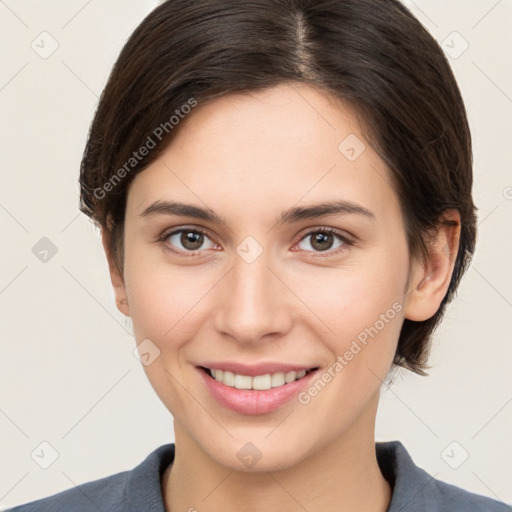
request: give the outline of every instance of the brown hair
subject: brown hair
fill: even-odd
[[[315,86],[354,106],[362,118],[371,143],[389,166],[404,216],[410,256],[425,257],[429,233],[435,230],[447,209],[457,209],[461,218],[461,237],[455,267],[448,290],[438,311],[432,318],[421,322],[405,320],[400,335],[394,363],[424,375],[431,337],[471,260],[476,238],[476,211],[471,194],[472,182],[471,138],[464,106],[456,81],[441,48],[411,13],[397,0],[167,0],[151,12],[134,31],[122,50],[103,91],[89,133],[80,171],[81,210],[106,232],[111,254],[119,273],[123,276],[123,229],[128,187],[133,178],[160,155],[180,127],[179,121],[187,111],[184,105],[204,104],[213,98],[233,92],[249,92],[296,80]],[[150,142],[159,142],[148,151],[136,151]]]

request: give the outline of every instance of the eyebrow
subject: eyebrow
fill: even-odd
[[[372,220],[376,219],[375,214],[371,211],[363,206],[349,201],[341,200],[336,200],[316,204],[304,207],[293,207],[281,213],[276,222],[278,225],[291,224],[299,221],[312,219],[328,215],[345,214],[357,214],[365,216]],[[146,217],[156,215],[171,215],[198,218],[216,224],[223,224],[225,223],[213,210],[175,201],[164,201],[160,200],[153,203],[141,212],[139,217]]]

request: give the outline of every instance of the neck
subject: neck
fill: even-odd
[[[391,488],[381,473],[376,459],[374,435],[374,416],[369,429],[367,418],[359,418],[368,428],[361,428],[360,422],[333,442],[291,467],[275,471],[241,472],[222,466],[206,454],[179,423],[175,421],[176,447],[174,462],[166,470],[162,480],[162,486],[166,512],[206,510],[213,512],[261,512],[280,509],[314,512],[332,512],[336,511],[353,512],[364,510],[370,512],[386,512],[391,498]]]

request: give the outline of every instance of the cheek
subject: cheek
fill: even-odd
[[[403,308],[405,284],[407,279],[408,254],[404,244],[403,250],[375,252],[370,260],[346,268],[332,269],[323,281],[316,281],[315,292],[307,294],[306,281],[310,286],[315,284],[312,278],[301,282],[305,285],[300,290],[308,305],[318,316],[310,325],[310,329],[318,334],[321,327],[323,334],[322,344],[329,349],[331,361],[329,375],[324,376],[333,381],[327,394],[335,404],[342,395],[344,404],[342,416],[350,411],[355,415],[359,410],[378,390],[385,379],[392,364],[403,320]],[[306,402],[311,397],[305,395]],[[341,416],[339,421],[345,421]]]
[[[156,393],[170,411],[186,411],[190,405],[187,401],[188,394],[183,392],[182,386],[185,381],[182,365],[183,360],[187,360],[186,353],[188,343],[196,337],[199,328],[205,323],[205,308],[210,307],[208,291],[214,286],[215,280],[211,268],[208,274],[189,267],[173,267],[168,264],[157,263],[142,254],[138,255],[135,250],[126,260],[126,288],[135,337],[137,344],[148,338],[156,347],[157,357],[149,364],[143,366],[143,370]]]
[[[296,276],[291,287],[315,315],[317,325],[322,325],[327,337],[335,340],[333,348],[342,349],[345,343],[376,324],[378,329],[390,331],[394,328],[392,334],[396,335],[400,328],[401,312],[403,308],[404,293],[407,276],[407,252],[401,257],[399,253],[392,256],[381,253],[368,260],[337,268],[311,269]],[[320,276],[323,271],[326,277]],[[399,327],[387,328],[392,325]]]
[[[131,253],[127,252],[125,264],[125,273],[126,289],[131,316],[137,341],[148,338],[156,343],[165,355],[171,347],[173,351],[193,336],[193,331],[201,322],[199,317],[208,299],[208,293],[213,287],[216,281],[211,268],[190,266],[175,266],[166,263],[159,250],[156,258],[150,257],[152,252],[134,248]]]

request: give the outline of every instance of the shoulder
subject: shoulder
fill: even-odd
[[[455,511],[459,510],[467,512],[512,512],[512,507],[500,501],[473,493],[438,480],[435,480],[437,490],[439,498],[439,502],[450,506],[450,509]]]
[[[512,507],[500,501],[476,494],[436,479],[415,464],[404,446],[397,441],[382,443],[376,443],[376,448],[379,465],[385,477],[393,486],[392,498],[388,512],[397,512],[401,510],[439,512],[449,510],[453,512],[512,512]]]
[[[152,452],[135,468],[82,484],[47,497],[9,509],[5,512],[88,512],[95,510],[114,512],[145,511],[164,512],[160,483],[161,476],[164,470],[174,460],[174,444],[167,444],[161,446]]]
[[[116,503],[122,502],[125,488],[129,471],[126,471],[103,478],[82,484],[50,496],[6,510],[9,512],[48,512],[69,510],[75,512],[83,512],[93,510],[110,510],[112,505]]]

